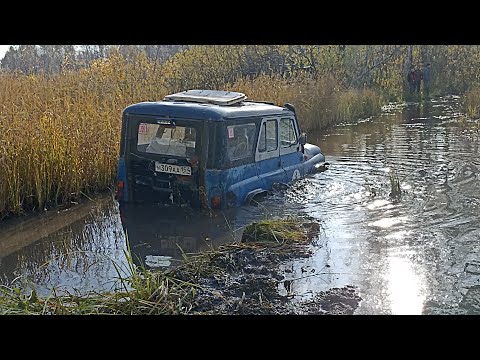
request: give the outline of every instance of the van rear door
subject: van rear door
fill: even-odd
[[[197,122],[177,120],[160,120],[152,117],[142,116],[131,116],[129,126],[130,139],[126,157],[127,176],[130,196],[132,201],[141,202],[157,202],[171,204],[187,204],[198,207],[199,168],[201,164],[200,154],[201,132]]]

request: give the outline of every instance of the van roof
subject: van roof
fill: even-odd
[[[197,89],[193,90],[189,90],[165,96],[164,100],[199,102],[200,103],[208,103],[220,105],[232,105],[243,101],[247,99],[246,95],[244,93],[228,91],[214,90],[202,90]]]
[[[166,96],[164,100],[153,102],[142,102],[131,105],[125,108],[123,114],[131,114],[192,119],[221,121],[229,118],[257,117],[271,115],[290,115],[294,114],[290,110],[269,103],[252,101],[246,100],[246,96],[242,93],[213,90],[190,90],[183,92]]]

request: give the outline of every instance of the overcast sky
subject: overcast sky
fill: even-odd
[[[3,59],[4,56],[6,51],[7,51],[10,45],[0,45],[0,59]]]

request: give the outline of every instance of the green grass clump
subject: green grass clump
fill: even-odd
[[[119,276],[119,287],[118,291],[102,293],[92,292],[87,294],[71,293],[58,294],[54,291],[46,298],[40,298],[34,289],[25,282],[22,286],[0,286],[0,314],[7,315],[21,314],[26,315],[116,315],[146,315],[155,314],[159,315],[188,314],[192,306],[191,303],[196,291],[196,285],[175,277],[168,272],[154,271],[147,270],[144,266],[138,267],[134,265],[130,254],[126,254],[131,273],[129,276]]]
[[[249,242],[274,242],[278,243],[289,242],[302,242],[308,239],[308,233],[304,230],[303,223],[299,218],[287,218],[285,219],[270,219],[264,220],[250,224],[245,229],[242,237],[242,241]]]

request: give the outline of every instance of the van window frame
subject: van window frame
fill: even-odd
[[[279,137],[281,149],[284,148],[289,148],[294,146],[299,145],[299,132],[297,126],[297,122],[296,122],[294,117],[288,116],[282,116],[279,121]],[[288,120],[292,125],[293,123],[293,128],[296,140],[296,142],[287,145],[283,145],[281,142],[282,128],[281,124],[282,120]]]
[[[179,126],[186,127],[190,127],[195,129],[197,139],[195,145],[195,156],[200,156],[203,141],[202,138],[201,133],[203,122],[193,119],[175,118],[175,119],[139,114],[141,115],[136,114],[132,115],[128,115],[129,125],[128,123],[126,135],[128,137],[128,141],[126,141],[126,145],[125,154],[130,153],[143,158],[150,158],[153,160],[157,160],[163,158],[190,158],[175,155],[165,154],[160,154],[140,151],[137,149],[138,141],[138,133],[139,125],[142,123],[158,124],[159,121],[178,123]]]
[[[244,118],[226,119],[223,123],[221,136],[222,136],[221,148],[223,149],[222,154],[221,168],[224,169],[234,168],[240,166],[255,163],[255,159],[256,147],[258,140],[258,136],[260,127],[259,125],[262,118],[254,117]],[[234,159],[230,159],[227,153],[227,147],[228,127],[230,126],[243,125],[247,124],[251,124],[255,125],[255,132],[253,142],[254,145],[251,152],[248,156],[242,158]]]
[[[280,149],[279,136],[279,122],[280,116],[270,116],[266,117],[263,117],[259,128],[258,135],[257,144],[255,154],[255,163],[260,161],[274,158],[278,158],[280,155],[279,147]],[[276,149],[261,151],[259,150],[260,142],[260,136],[263,125],[270,121],[275,121],[276,131],[276,142],[277,146]]]
[[[299,133],[300,135],[298,124],[295,117],[291,116],[282,116],[279,120],[279,134],[280,152],[280,156],[286,155],[300,151],[301,147],[300,148],[299,137],[300,139]],[[290,120],[290,123],[293,123],[293,128],[295,133],[296,141],[296,142],[289,145],[282,145],[281,142],[281,124],[282,120]]]

